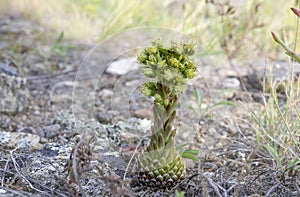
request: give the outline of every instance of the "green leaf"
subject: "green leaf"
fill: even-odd
[[[201,90],[199,89],[194,89],[194,94],[196,101],[197,104],[200,109],[202,104],[203,99],[203,95]]]
[[[222,106],[221,105],[231,106],[235,107],[236,105],[237,104],[231,101],[222,101],[217,103],[216,102],[213,106],[212,104],[212,107]]]
[[[62,40],[64,36],[64,32],[61,32],[59,36],[52,47],[51,46],[50,52],[52,53],[57,47],[58,49],[59,44]]]
[[[196,155],[199,154],[200,151],[198,150],[187,150],[183,151],[181,155],[182,155],[183,158],[192,159],[190,160],[198,161],[198,157],[197,159]]]
[[[184,143],[182,144],[181,144],[177,146],[176,147],[177,152],[178,150],[182,150],[185,146],[189,145],[191,143]]]
[[[282,46],[286,51],[286,54],[293,58],[294,59],[299,63],[300,63],[300,55],[295,52],[284,43],[283,40],[282,40],[273,32],[271,32],[273,38],[275,42],[276,42]]]
[[[275,161],[277,165],[281,168],[282,168],[282,165],[280,157],[277,151],[274,147],[267,145],[263,145],[263,147],[265,147],[271,155]]]
[[[293,159],[288,162],[288,163],[287,167],[290,168],[294,168],[299,169],[300,167],[300,159],[299,158],[295,158]],[[296,166],[299,165],[299,167]]]

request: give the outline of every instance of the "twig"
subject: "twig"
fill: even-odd
[[[2,188],[4,185],[5,173],[8,167],[9,160],[9,158],[6,162],[2,176],[1,184]]]
[[[138,148],[141,144],[143,142],[144,138],[142,138],[137,145],[133,153],[133,154],[130,159],[127,165],[123,176],[123,180],[121,186],[122,190],[124,186],[124,181],[126,177],[127,173],[129,169],[130,164],[131,164],[133,159],[137,152]]]
[[[218,187],[218,188],[222,190],[224,194],[224,195],[222,196],[227,197],[227,190],[223,188],[223,187],[216,183],[215,183]]]
[[[29,193],[24,191],[19,191],[11,189],[12,188],[4,187],[0,186],[0,189],[7,191],[20,197],[28,197],[33,195]]]
[[[236,188],[234,187],[238,184],[235,182],[234,183],[230,188],[226,190],[226,193],[228,193],[234,188]]]
[[[54,191],[53,189],[46,186],[42,185],[36,181],[32,179],[28,178],[27,178],[29,181],[35,184],[37,184],[42,188],[46,190],[52,191],[51,192],[51,193],[56,195],[57,196],[66,196],[68,195],[63,192]],[[7,174],[11,175],[15,175],[15,172],[10,171],[8,170],[0,169],[0,171],[5,172]],[[4,187],[2,188],[8,188],[6,187],[2,186]],[[2,187],[1,185],[0,187]]]
[[[52,196],[48,194],[43,191],[40,190],[34,187],[31,183],[25,176],[21,174],[17,166],[17,164],[14,157],[13,156],[13,152],[17,149],[13,149],[15,150],[10,151],[10,156],[11,160],[13,163],[15,169],[18,175],[26,182],[27,182],[30,188],[36,191],[46,195],[48,196]]]
[[[148,192],[148,190],[147,190],[141,194],[141,197],[144,197]]]
[[[204,174],[203,172],[203,175],[206,179],[209,184],[213,189],[218,197],[222,197],[222,196],[218,188],[218,184],[216,184],[211,178],[211,174],[213,174],[209,172],[205,172]]]
[[[300,196],[300,189],[298,185],[296,184],[295,183],[295,187],[297,191],[293,192],[293,195],[298,196]]]
[[[270,188],[267,192],[265,196],[269,196],[280,184],[281,186],[281,183],[277,183],[277,184]]]

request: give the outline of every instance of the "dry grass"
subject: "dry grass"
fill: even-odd
[[[76,39],[83,41],[98,41],[129,28],[139,26],[157,26],[170,28],[191,35],[204,44],[204,46],[207,50],[220,51],[219,43],[222,35],[222,24],[216,9],[202,1],[200,2],[195,0],[189,1],[184,4],[180,1],[172,0],[166,1],[162,5],[160,1],[140,0],[109,1],[63,0],[53,0],[46,3],[42,0],[32,0],[29,2],[22,0],[0,0],[1,6],[0,11],[8,14],[21,15],[54,29],[57,33],[64,32],[66,38]],[[232,30],[236,36],[247,34],[255,34],[251,37],[258,40],[243,40],[244,46],[251,44],[258,44],[268,49],[272,50],[274,46],[271,41],[269,31],[275,31],[285,35],[287,39],[294,31],[295,20],[291,13],[286,12],[294,3],[288,3],[284,0],[278,0],[275,4],[273,0],[256,1],[244,1],[247,3],[236,3],[237,1],[230,1],[237,13],[241,13],[241,17],[235,18],[241,26]],[[265,24],[263,31],[252,31],[248,29],[243,29],[244,23],[253,20],[254,17],[260,20],[261,24]],[[255,17],[250,11],[254,3],[260,3],[260,12]],[[295,40],[287,40],[289,44]]]

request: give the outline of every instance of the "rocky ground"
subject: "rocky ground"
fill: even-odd
[[[0,82],[1,86],[0,99],[0,196],[156,196],[175,196],[175,191],[184,191],[186,196],[300,196],[299,175],[285,176],[276,168],[270,156],[258,148],[250,119],[251,113],[260,108],[262,99],[260,78],[264,73],[266,63],[258,60],[248,65],[239,65],[234,68],[229,65],[214,65],[211,60],[202,57],[195,60],[199,66],[199,76],[189,84],[180,100],[176,122],[177,134],[177,144],[189,143],[186,148],[200,150],[198,162],[185,159],[188,175],[184,181],[170,190],[162,190],[135,185],[131,173],[135,162],[131,158],[138,153],[149,138],[152,114],[151,109],[151,100],[140,94],[140,90],[143,79],[139,66],[135,63],[136,48],[129,52],[125,50],[131,40],[139,40],[138,36],[134,38],[125,36],[126,40],[121,36],[103,43],[98,47],[66,40],[56,40],[59,35],[53,36],[51,31],[19,18],[0,17]],[[284,66],[285,62],[276,62],[269,65],[276,65],[278,76],[283,76],[287,71]],[[201,106],[197,105],[194,95],[195,90],[201,90],[203,101]],[[226,104],[213,108],[214,103],[235,102],[234,106]]]

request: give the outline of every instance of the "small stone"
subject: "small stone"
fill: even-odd
[[[29,93],[27,85],[27,80],[24,78],[8,75],[4,73],[0,73],[0,88],[1,86],[0,95],[0,112],[7,113],[16,113],[24,110],[27,106],[29,102]]]
[[[144,119],[140,120],[140,125],[142,129],[146,131],[150,131],[152,122],[148,119]]]
[[[5,73],[9,75],[17,76],[18,74],[17,70],[13,67],[7,64],[1,63],[0,61],[0,73]]]
[[[98,112],[97,111],[96,116],[97,119],[100,123],[105,124],[111,123],[112,117],[113,117],[111,112],[107,111],[100,111],[102,112]]]
[[[99,97],[100,95],[101,99],[106,100],[111,98],[113,94],[113,91],[108,89],[104,89],[99,92]]]
[[[0,132],[0,137],[1,135],[0,142],[0,147],[12,149],[19,147],[23,148],[27,148],[31,150],[36,150],[41,148],[42,146],[41,141],[41,137],[37,135],[27,133],[17,132],[12,132],[14,133],[8,132]]]
[[[31,127],[23,127],[25,128],[21,128],[17,130],[17,132],[21,132],[26,133],[36,134],[37,133],[35,128]]]
[[[115,61],[110,65],[108,67],[106,71],[108,73],[118,75],[123,75],[129,72],[130,71],[137,70],[139,68],[138,64],[135,63],[136,57],[130,57],[132,58],[128,58]]]
[[[144,119],[144,118],[151,119],[151,116],[152,112],[148,109],[140,109],[136,110],[133,112],[132,113],[133,116],[137,118]]]
[[[233,89],[238,90],[242,87],[240,87],[240,83],[239,79],[238,79],[235,77],[229,77],[227,78],[223,81],[223,85],[225,89]]]
[[[120,136],[120,140],[122,144],[128,144],[137,142],[139,140],[139,136],[136,135],[128,132],[123,132],[125,133],[121,133]]]
[[[228,129],[228,133],[232,135],[234,135],[238,133],[238,129],[234,126],[229,126]]]
[[[61,133],[61,126],[59,124],[55,124],[53,125],[43,126],[39,132],[37,133],[48,139],[50,139],[57,136]]]
[[[137,86],[141,84],[140,80],[134,79],[136,80],[133,80],[125,82],[125,86],[129,87],[136,86]]]

